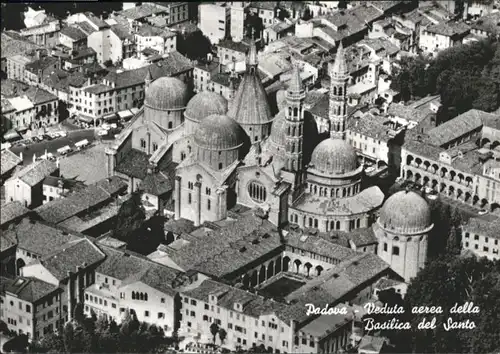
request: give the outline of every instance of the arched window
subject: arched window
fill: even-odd
[[[188,147],[188,152],[191,153],[192,149],[190,145],[188,145],[187,149]]]
[[[356,227],[359,228],[360,228],[360,219],[357,219],[356,222]]]
[[[290,107],[288,107],[288,113],[290,117],[292,114],[292,108]]]
[[[185,159],[186,157],[186,153],[185,152],[181,152],[181,161]]]
[[[136,298],[136,293],[134,292],[132,292],[132,299],[135,300]]]
[[[333,94],[336,95],[337,95],[337,88],[335,87],[333,87]]]
[[[298,109],[296,106],[293,110],[293,113],[294,117],[298,117]]]
[[[148,301],[148,295],[146,292],[144,295],[144,300],[147,301]]]
[[[219,163],[218,167],[220,171],[223,167],[223,164],[221,163]]]
[[[144,299],[144,294],[142,293],[139,294],[139,299],[142,300]]]
[[[264,202],[267,198],[267,191],[265,186],[261,183],[257,181],[253,181],[249,183],[248,188],[248,192],[250,197],[255,201],[259,203],[260,203]]]
[[[157,143],[153,143],[152,145],[153,147],[153,151],[156,151],[158,148],[158,144]]]
[[[207,201],[207,210],[211,210],[211,201],[209,198]]]
[[[339,96],[342,95],[342,87],[339,87],[338,90],[338,94]]]
[[[168,124],[168,129],[172,129],[173,125],[174,124],[170,121]]]
[[[140,140],[140,144],[141,148],[145,149],[146,147],[146,142],[145,140],[141,138]]]
[[[340,230],[340,221],[336,221],[336,229],[339,230]]]

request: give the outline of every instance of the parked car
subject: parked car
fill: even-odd
[[[99,130],[97,134],[99,135],[97,136],[104,136],[108,135],[108,131],[106,130]]]
[[[68,135],[66,131],[59,131],[55,133],[60,137],[66,137]]]

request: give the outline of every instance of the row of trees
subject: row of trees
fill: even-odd
[[[30,352],[47,353],[115,353],[123,352],[134,353],[150,352],[157,353],[164,353],[169,347],[175,343],[176,339],[172,338],[164,337],[163,329],[154,325],[150,325],[144,322],[140,322],[134,317],[127,312],[122,322],[119,326],[113,321],[109,321],[103,317],[98,317],[94,314],[89,318],[83,315],[83,307],[80,303],[75,310],[75,317],[73,321],[66,324],[60,333],[54,333],[46,335],[40,340],[32,343],[30,348]]]
[[[500,105],[500,42],[488,39],[482,41],[450,48],[439,53],[435,59],[422,56],[401,58],[400,67],[393,76],[392,88],[400,92],[403,100],[406,101],[437,94],[441,96],[442,109],[438,114],[439,120],[445,121],[472,108],[483,110],[489,112],[496,110]]]

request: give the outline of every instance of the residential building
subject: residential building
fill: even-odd
[[[201,3],[198,7],[198,26],[205,36],[207,36],[212,44],[216,44],[230,35],[231,9],[228,3],[216,4]]]
[[[273,42],[291,34],[295,34],[295,23],[287,21],[278,21],[275,24],[265,28],[263,32],[263,37],[266,44]]]
[[[81,30],[77,27],[71,26],[66,26],[61,29],[59,36],[59,43],[64,46],[72,50],[76,50],[81,49],[87,47],[87,35]]]
[[[246,7],[244,2],[235,2],[231,4],[230,13],[230,35],[232,40],[236,42],[240,42],[244,37],[244,33],[245,29],[244,25],[245,17],[245,7]]]
[[[491,141],[491,131],[495,131],[498,137],[498,115],[487,113],[473,109],[424,133],[414,131],[406,137],[402,150],[401,171],[401,177],[410,180],[441,193],[448,198],[480,208],[495,210],[499,207],[498,193],[491,193],[493,181],[498,185],[497,169],[494,162],[489,162],[495,155],[495,148],[500,141],[490,145],[485,143]],[[476,145],[476,141],[481,144],[481,148]],[[492,179],[491,173],[495,174]]]
[[[1,280],[0,297],[1,302],[0,317],[2,321],[6,324],[8,329],[15,332],[20,335],[23,334],[27,335],[28,340],[39,339],[43,336],[56,331],[64,325],[64,319],[62,315],[62,289],[52,284],[43,281],[34,277],[24,277],[20,276],[13,279],[6,278],[2,276]]]
[[[59,40],[59,32],[61,28],[59,20],[47,14],[46,16],[40,24],[30,27],[21,29],[20,34],[25,38],[38,45],[43,46],[47,48],[51,48],[57,45]]]
[[[230,40],[220,40],[217,45],[217,55],[221,64],[226,66],[235,62],[236,64],[241,63],[245,61],[246,57],[249,47],[245,42],[237,42]]]
[[[24,216],[31,211],[21,203],[16,201],[11,202],[5,203],[2,207],[0,211],[0,220],[1,224],[0,226],[2,230],[6,230],[10,225],[19,222]],[[4,154],[2,151],[2,155]]]
[[[59,169],[54,162],[46,160],[41,160],[20,168],[14,172],[12,177],[5,182],[5,195],[7,201],[19,201],[28,208],[35,208],[43,203],[43,189],[42,187],[43,181],[47,176],[59,174]]]
[[[462,43],[464,38],[470,33],[470,26],[462,22],[449,22],[447,23],[443,23],[433,24],[428,26],[422,30],[419,40],[419,48],[424,51],[435,55],[440,51]]]
[[[471,218],[462,228],[462,250],[471,252],[479,258],[481,257],[485,257],[491,260],[496,260],[500,259],[499,250],[500,252],[500,239],[498,231],[500,226],[500,219],[496,216],[493,221],[488,221],[478,218]]]
[[[471,24],[471,33],[478,36],[483,37],[488,37],[499,38],[500,34],[500,11],[494,12],[483,16],[479,18]]]
[[[2,100],[2,114],[4,118],[2,123],[3,129],[7,130],[12,128],[19,133],[24,133],[31,128],[35,114],[35,107],[27,96],[25,95]]]
[[[234,73],[227,72],[223,73],[217,72],[212,75],[210,80],[207,84],[206,89],[214,92],[218,93],[227,100],[230,101],[234,98],[242,78]]]
[[[221,72],[221,66],[218,62],[212,61],[213,62],[198,63],[194,66],[193,75],[193,88],[194,92],[201,92],[209,87],[209,83],[212,79],[212,75]]]
[[[34,115],[32,121],[32,129],[45,127],[57,124],[59,121],[59,102],[58,97],[51,93],[38,87],[31,87],[23,93],[26,95],[33,105],[35,110]]]
[[[1,48],[1,70],[7,73],[7,58],[19,54],[24,55],[28,52],[37,49],[41,49],[42,47],[28,40],[20,35],[16,32],[12,31],[2,31],[0,44]]]
[[[168,13],[170,14],[168,24],[170,26],[179,24],[185,22],[189,20],[189,9],[188,2],[175,2],[173,1],[168,3],[162,2],[160,4],[168,9]]]
[[[274,24],[276,15],[277,15],[278,3],[277,1],[252,1],[248,7],[251,13],[261,18],[265,28],[270,26]]]
[[[25,73],[26,65],[34,61],[36,59],[32,56],[30,56],[23,54],[17,54],[6,59],[7,64],[6,69],[7,77],[14,80],[25,81]]]
[[[92,64],[97,63],[97,53],[91,48],[86,47],[79,50],[75,50],[71,51],[70,56],[64,59],[64,70],[71,72],[78,71],[84,71],[84,67],[87,67]]]
[[[50,56],[44,56],[39,52],[37,52],[37,56],[35,60],[25,65],[25,76],[24,81],[28,84],[32,86],[38,86],[42,83],[42,79],[56,69],[61,69],[61,61],[54,57]]]
[[[134,33],[135,40],[136,44],[137,52],[142,52],[144,49],[149,48],[156,50],[161,55],[172,52],[176,51],[176,33],[171,31],[167,28],[164,29],[145,24],[142,25],[137,27]]]
[[[1,170],[0,177],[0,184],[1,184],[10,177],[15,168],[23,162],[21,157],[15,154],[9,149],[4,149],[6,150],[2,150],[0,157],[1,157],[1,162],[0,166]]]
[[[66,179],[61,177],[49,176],[44,179],[43,184],[43,205],[54,200],[65,197],[70,193],[77,189],[81,189],[85,187],[83,183],[78,181]]]
[[[111,25],[110,37],[111,39],[111,44],[113,49],[111,54],[111,58],[112,62],[120,62],[125,59],[133,56],[136,52],[136,44],[134,40],[134,37],[127,26],[121,24]]]

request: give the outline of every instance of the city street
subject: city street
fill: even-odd
[[[42,142],[29,144],[25,146],[19,145],[11,148],[11,151],[18,155],[22,152],[23,156],[23,164],[26,165],[32,163],[34,153],[38,158],[45,153],[45,150],[50,153],[56,155],[58,149],[64,146],[69,145],[74,148],[74,144],[82,140],[86,139],[90,142],[95,141],[95,136],[94,129],[86,129],[84,130],[69,131],[67,136],[58,138],[51,140],[45,140]]]

